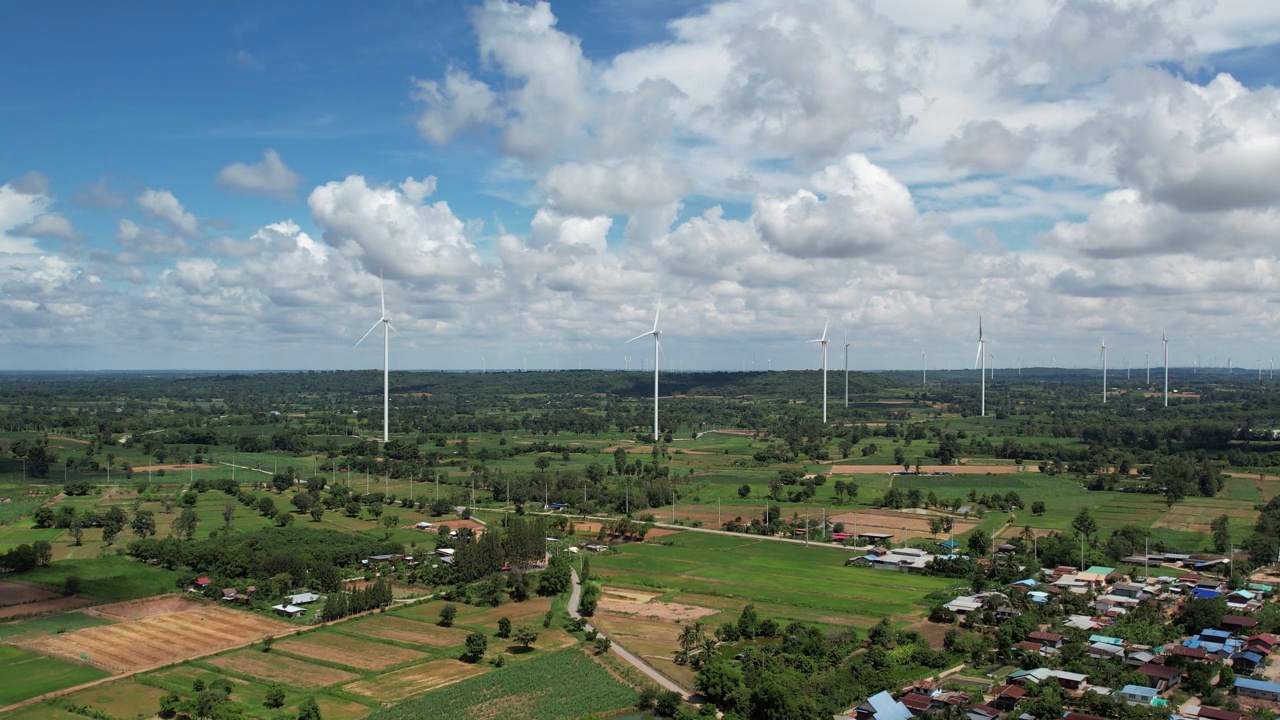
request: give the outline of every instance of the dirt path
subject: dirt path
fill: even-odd
[[[654,681],[665,690],[677,692],[687,700],[692,700],[694,696],[693,691],[682,687],[624,648],[615,641],[610,644],[610,650],[615,653],[645,675]],[[573,618],[583,618],[578,611],[581,592],[581,586],[579,577],[575,569],[571,569],[572,590],[568,603],[568,613]],[[589,622],[585,627],[589,631],[595,629]]]

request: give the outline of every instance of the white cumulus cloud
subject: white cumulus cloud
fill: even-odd
[[[216,181],[221,187],[240,192],[262,195],[279,199],[290,199],[301,181],[301,176],[286,165],[275,150],[267,149],[261,162],[253,164],[237,162],[222,168],[215,176]]]
[[[185,208],[169,190],[161,190],[147,189],[135,198],[135,201],[148,218],[161,221],[175,231],[188,235],[196,235],[198,231],[197,221],[194,215],[188,212]]]

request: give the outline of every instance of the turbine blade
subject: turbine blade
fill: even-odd
[[[655,334],[658,330],[658,326],[661,307],[660,300],[656,306],[655,313],[655,318],[654,322],[653,331]]]
[[[375,322],[362,338],[352,347],[358,347],[381,323],[381,318],[379,321]]]
[[[982,317],[980,313],[979,322],[979,341],[981,342],[983,339],[983,334]]]
[[[628,340],[623,344],[629,343],[642,338],[647,337],[654,334],[652,331],[648,333],[644,333]]]
[[[381,268],[380,271],[380,286],[381,308],[381,317],[386,318],[385,299],[385,282]]]
[[[395,333],[396,335],[402,339],[403,339],[403,337],[395,328],[389,321],[387,324],[391,331]]]
[[[824,328],[821,340],[825,343],[829,326],[829,316],[824,323]]]
[[[983,344],[980,339],[978,346],[977,352],[975,358],[974,367],[977,368],[982,356],[983,352]]]

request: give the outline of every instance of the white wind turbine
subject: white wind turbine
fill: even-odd
[[[1167,334],[1162,334],[1162,339],[1164,362],[1164,382],[1163,403],[1164,407],[1168,407],[1168,375],[1169,371],[1168,350],[1168,343]]]
[[[1102,381],[1102,401],[1104,405],[1107,400],[1107,348],[1104,337],[1101,343]]]
[[[986,369],[985,358],[986,360],[985,347],[985,339],[983,333],[981,314],[979,320],[979,335],[977,355],[975,359],[975,367],[981,363],[980,372],[981,384],[980,405],[981,409],[980,413],[982,417],[985,417],[985,389]]]
[[[807,341],[811,343],[820,343],[822,351],[823,367],[823,423],[827,423],[827,346],[828,344],[827,333],[829,325],[829,317],[824,326],[824,330],[821,338]]]
[[[653,437],[655,444],[659,439],[659,372],[660,364],[659,359],[660,347],[658,322],[660,313],[660,302],[656,308],[653,329],[649,332],[637,336],[627,341],[629,343],[651,335],[654,340],[654,416]]]
[[[384,362],[383,366],[384,374],[383,433],[382,441],[384,445],[389,439],[389,333],[394,330],[398,336],[399,334],[391,324],[391,320],[386,311],[385,300],[385,284],[381,271],[380,274],[381,316],[358,342],[352,347],[358,347],[381,323],[384,333]]]

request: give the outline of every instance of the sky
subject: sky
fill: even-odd
[[[208,370],[381,368],[381,330],[354,346],[380,318],[380,287],[391,319],[391,369],[636,368],[654,352],[648,333],[659,305],[664,369],[720,370],[821,368],[820,336],[827,325],[829,367],[858,369],[971,368],[981,318],[992,365],[1098,367],[1104,339],[1111,369],[1159,364],[1164,333],[1173,366],[1267,367],[1280,346],[1280,9],[1265,1],[768,0],[515,2],[511,0],[172,4],[143,0],[135,3],[35,3],[7,7],[0,128],[0,370],[204,369]]]

